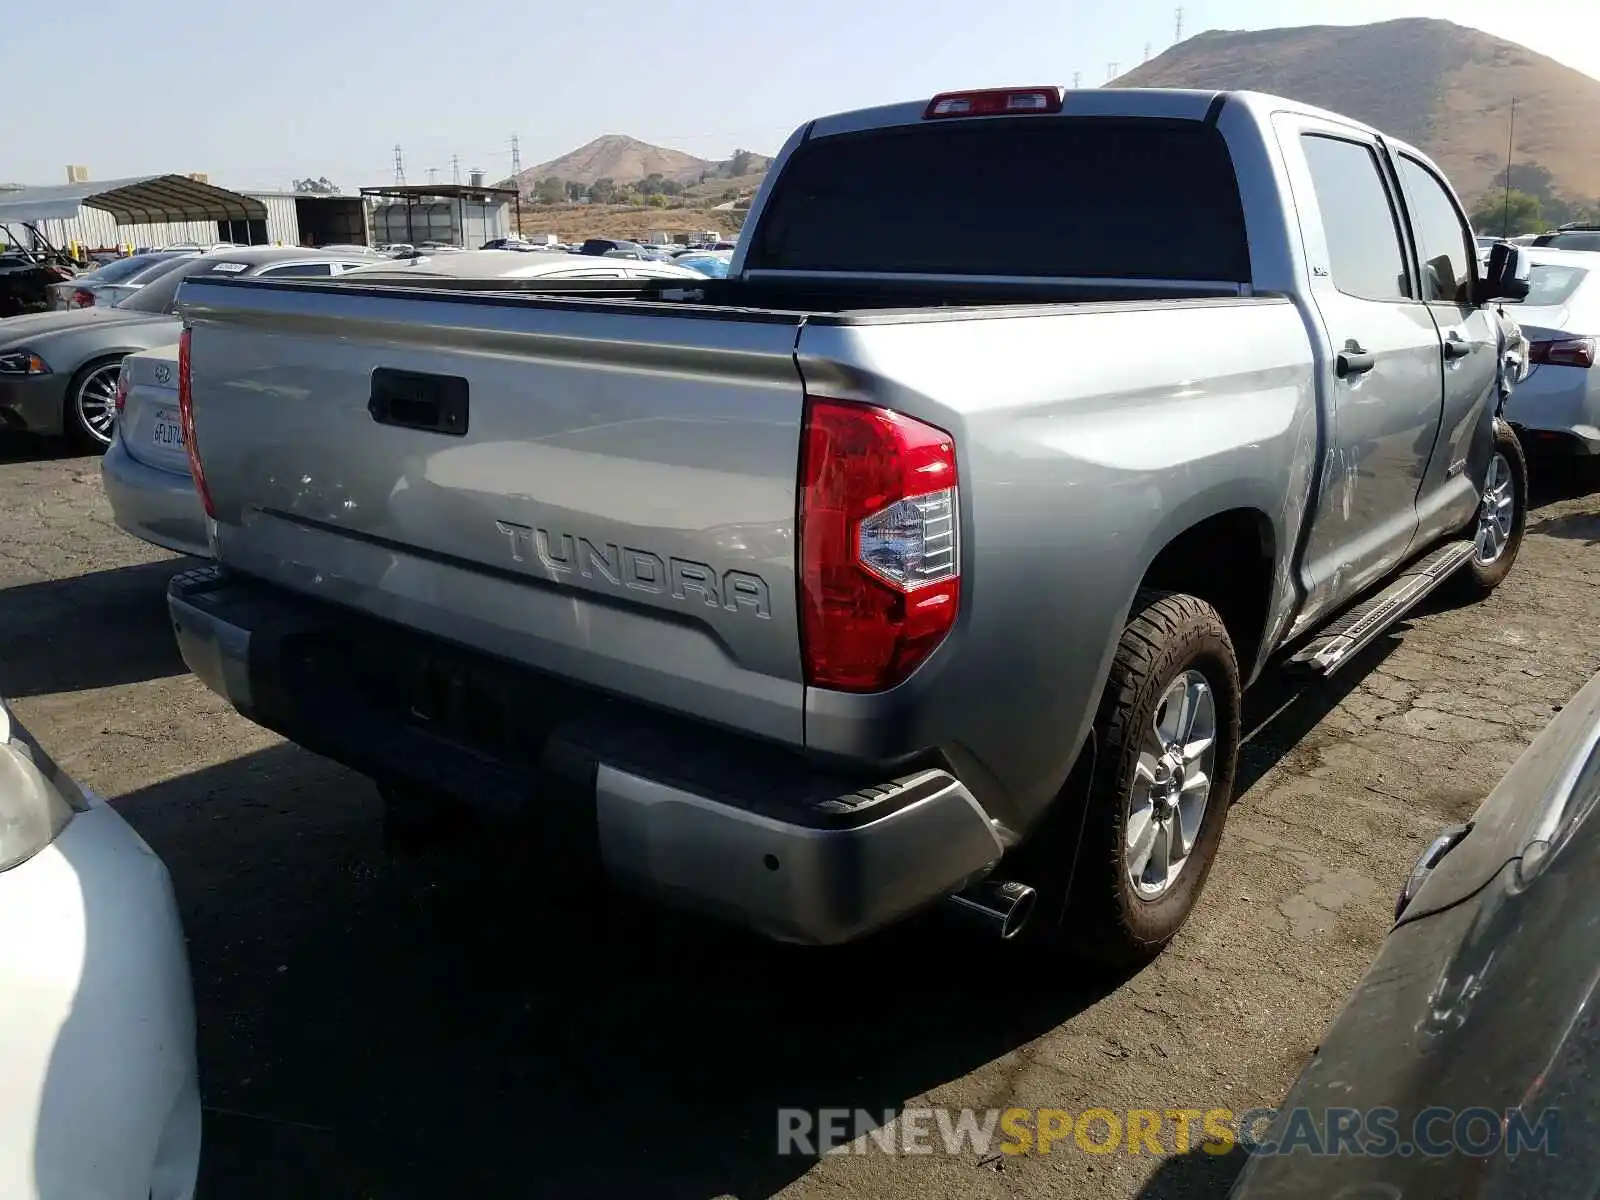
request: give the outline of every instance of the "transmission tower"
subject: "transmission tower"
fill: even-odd
[[[453,153],[452,162],[453,184],[460,185],[459,156]]]
[[[1184,10],[1181,6],[1176,9],[1175,22],[1175,44],[1182,41],[1183,37],[1183,28]]]
[[[512,175],[514,179],[520,177],[522,167],[521,162],[519,138],[514,133],[511,137],[511,149]]]
[[[1143,57],[1142,61],[1148,61],[1151,56],[1151,43],[1147,42],[1144,45]]]
[[[1073,74],[1073,80],[1072,85],[1073,89],[1077,89],[1080,87],[1081,79],[1081,71],[1075,71]]]
[[[432,185],[436,183],[436,177],[438,168],[434,167],[427,168],[428,180],[428,184]]]
[[[397,143],[394,147],[395,181],[396,186],[403,186],[406,181],[403,159],[403,154],[401,145]]]
[[[1108,64],[1107,82],[1109,82],[1117,77],[1119,73],[1119,68],[1120,64],[1116,62],[1112,62]]]

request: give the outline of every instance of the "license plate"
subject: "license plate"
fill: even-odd
[[[183,449],[184,445],[181,423],[177,414],[169,410],[159,410],[152,427],[151,440],[155,447],[165,449]]]

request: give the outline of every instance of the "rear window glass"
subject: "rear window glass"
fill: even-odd
[[[1532,264],[1529,277],[1530,293],[1524,301],[1503,301],[1507,303],[1520,303],[1536,307],[1546,307],[1562,305],[1572,297],[1588,273],[1587,269],[1553,264]]]
[[[983,121],[940,122],[817,139],[800,147],[785,168],[750,249],[748,267],[817,271],[1249,281],[1250,270],[1243,216],[1233,167],[1221,134],[1201,123],[1029,117]]]

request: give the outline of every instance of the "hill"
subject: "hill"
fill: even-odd
[[[733,180],[763,173],[772,160],[766,156],[738,150],[727,160],[707,160],[676,150],[655,146],[625,135],[607,134],[555,159],[524,170],[518,178],[518,186],[527,193],[541,180],[552,178],[589,185],[605,177],[620,185],[640,182],[654,175],[687,186],[699,185],[703,180]]]
[[[1517,96],[1514,184],[1525,189],[1584,204],[1600,197],[1600,144],[1594,135],[1594,114],[1600,111],[1600,81],[1516,44],[1442,19],[1403,19],[1362,26],[1315,26],[1254,31],[1209,31],[1182,42],[1113,82],[1114,87],[1183,87],[1270,92],[1348,114],[1415,144],[1439,162],[1465,197],[1473,197],[1503,179],[1511,98]]]

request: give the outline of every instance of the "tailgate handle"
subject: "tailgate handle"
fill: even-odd
[[[463,437],[468,432],[468,384],[466,378],[397,370],[389,368],[376,368],[372,374],[368,410],[374,421],[380,424]]]

